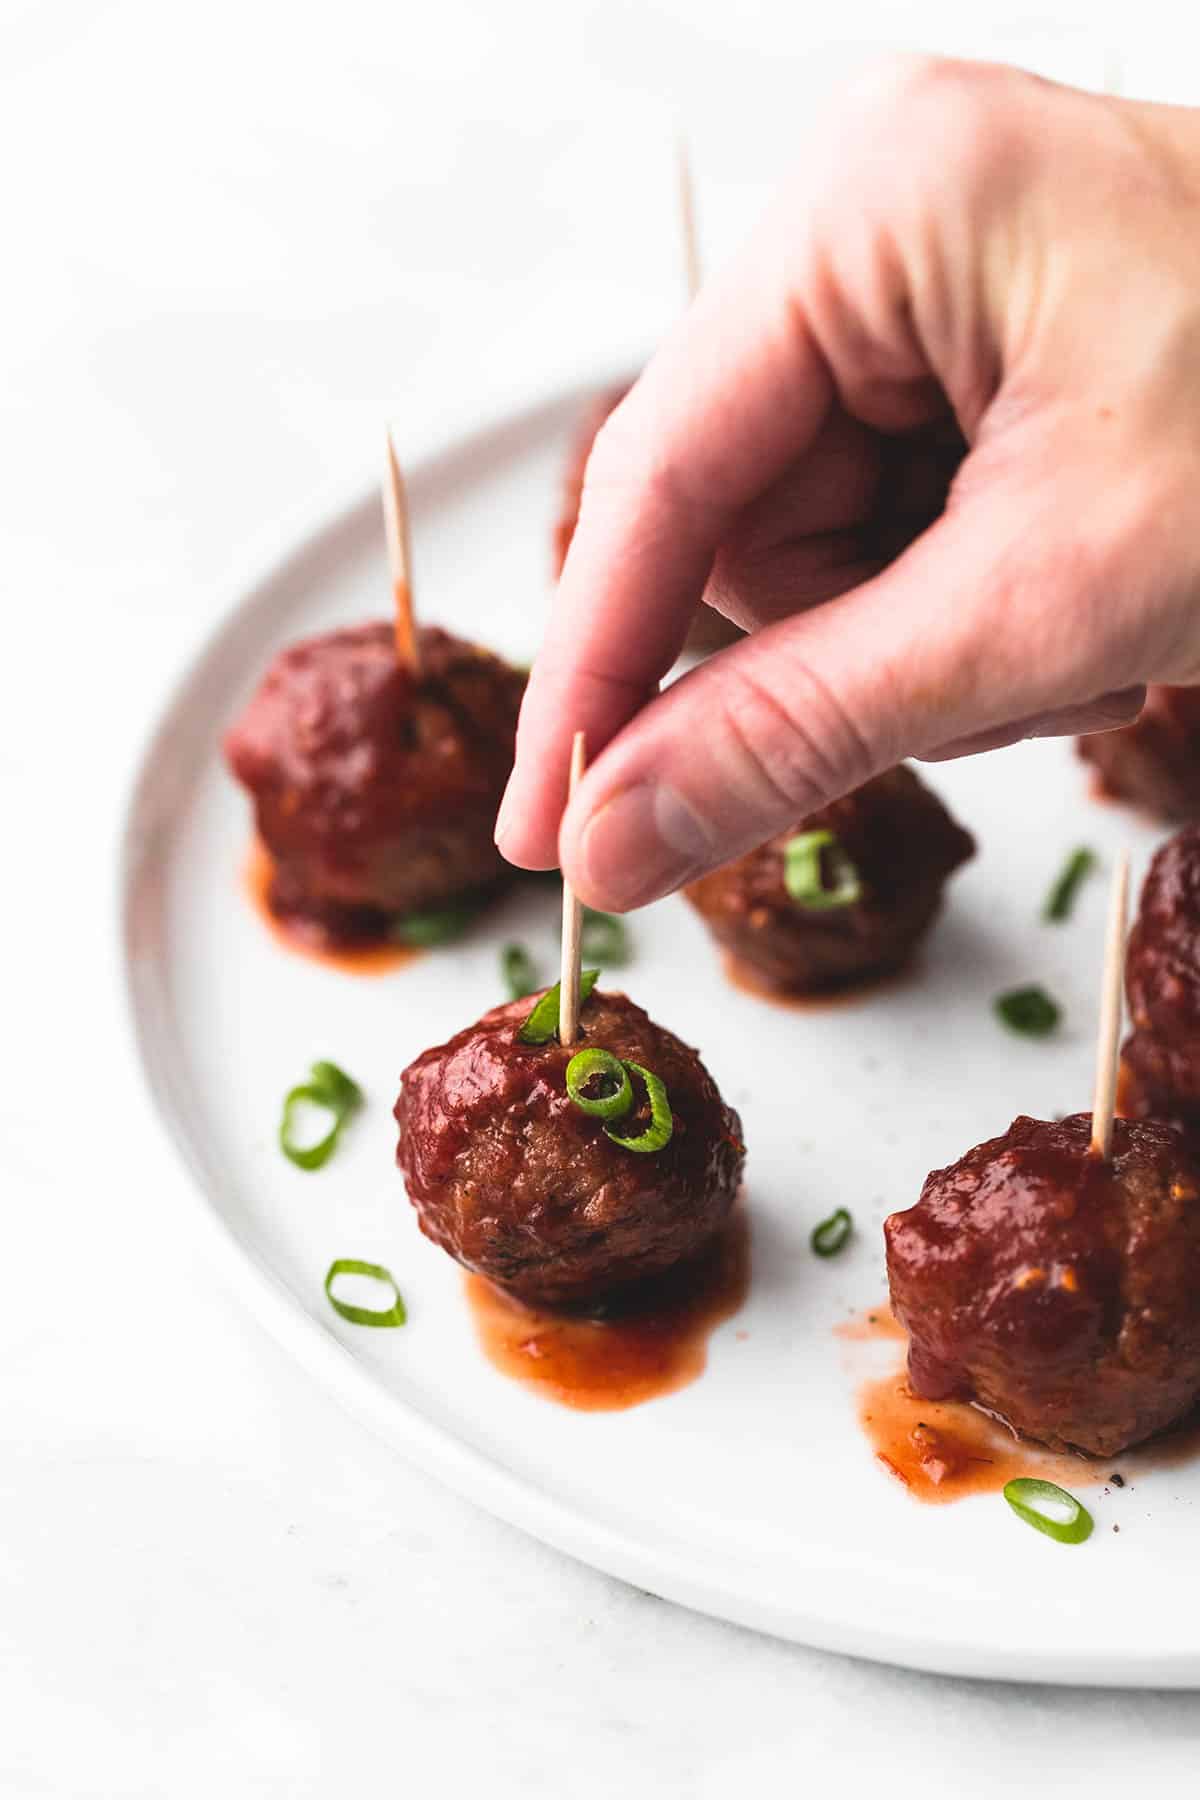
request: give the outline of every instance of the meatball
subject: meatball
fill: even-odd
[[[693,1256],[706,1246],[733,1208],[744,1160],[739,1117],[726,1106],[699,1056],[624,995],[593,993],[582,1007],[578,1043],[526,1045],[518,1035],[534,1004],[533,997],[499,1006],[443,1045],[426,1051],[405,1070],[395,1111],[399,1132],[397,1159],[423,1232],[458,1261],[522,1300],[567,1309],[594,1309],[628,1295],[640,1284]],[[658,1152],[633,1152],[606,1136],[603,1120],[579,1109],[567,1094],[565,1069],[578,1050],[597,1046],[653,1072],[665,1085],[673,1118],[673,1136]],[[634,1111],[619,1123],[623,1132],[636,1133],[643,1117]],[[633,1075],[636,1096],[648,1121],[640,1077]]]
[[[1126,800],[1167,821],[1182,821],[1200,817],[1200,689],[1159,685],[1148,688],[1146,703],[1138,719],[1126,727],[1081,738],[1077,746],[1080,757],[1097,769],[1103,790],[1116,798]]]
[[[582,499],[587,465],[594,441],[601,427],[627,394],[631,384],[624,384],[600,395],[589,407],[572,442],[564,477],[561,511],[553,535],[554,574],[556,578],[561,574],[576,527]],[[737,640],[743,634],[739,628],[714,608],[702,605],[697,611],[688,632],[685,647],[699,653],[711,652]]]
[[[397,915],[439,907],[496,883],[507,869],[493,843],[494,818],[511,766],[524,675],[489,653],[431,626],[419,630],[420,676],[398,663],[391,624],[380,622],[335,631],[289,647],[276,658],[246,710],[227,735],[225,750],[230,769],[253,797],[258,832],[275,865],[270,904],[279,912],[307,916],[336,936],[382,935]]]
[[[1161,1123],[1116,1121],[1110,1162],[1090,1153],[1091,1114],[1077,1114],[1053,1123],[1020,1116],[1004,1135],[975,1147],[955,1164],[929,1174],[917,1205],[886,1220],[887,1263],[893,1311],[909,1333],[908,1371],[911,1388],[923,1399],[973,1401],[1024,1434],[1054,1446],[1108,1457],[1176,1424],[1200,1398],[1200,1163],[1178,1135]]]
[[[974,841],[909,767],[900,765],[804,820],[752,852],[691,884],[684,892],[720,944],[769,988],[785,993],[810,993],[850,986],[883,976],[905,964],[938,911],[943,885],[951,873],[974,853]],[[850,861],[860,892],[850,904],[811,906],[793,897],[785,882],[787,847],[798,835],[822,829],[833,834],[832,848]]]
[[[1126,950],[1125,987],[1133,1031],[1123,1047],[1122,1109],[1132,1116],[1162,1118],[1191,1131],[1200,1131],[1200,826],[1187,826],[1157,851],[1144,882],[1138,913]]]

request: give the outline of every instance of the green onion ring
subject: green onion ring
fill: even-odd
[[[331,1264],[324,1283],[325,1291],[334,1310],[348,1322],[371,1327],[397,1327],[406,1324],[407,1315],[404,1303],[391,1273],[382,1265],[351,1258],[339,1258]],[[361,1307],[338,1299],[333,1293],[332,1287],[336,1277],[347,1274],[366,1276],[389,1286],[394,1296],[392,1306],[382,1310]]]
[[[333,1062],[319,1061],[310,1066],[310,1081],[293,1087],[285,1096],[278,1134],[280,1148],[294,1165],[305,1170],[314,1170],[323,1166],[332,1155],[345,1122],[363,1103],[362,1089]],[[305,1146],[294,1142],[294,1113],[297,1106],[305,1104],[316,1107],[330,1113],[333,1122],[328,1132],[315,1143]]]
[[[838,1254],[845,1246],[853,1232],[852,1216],[846,1208],[840,1207],[813,1229],[810,1238],[810,1247],[816,1255],[825,1258]]]
[[[783,845],[784,867],[784,884],[790,898],[804,910],[822,911],[854,905],[862,897],[862,885],[857,868],[840,845],[834,833],[825,828],[796,834]],[[833,884],[827,888],[824,884],[823,855]]]
[[[657,1153],[671,1141],[674,1128],[673,1116],[665,1084],[651,1071],[636,1063],[624,1061],[623,1066],[627,1073],[636,1073],[642,1078],[651,1110],[651,1122],[639,1135],[631,1137],[623,1134],[611,1122],[604,1125],[604,1131],[613,1141],[625,1149],[640,1153]]]
[[[560,983],[556,983],[541,996],[517,1033],[518,1041],[525,1044],[536,1045],[547,1043],[557,1036],[559,1024]],[[579,998],[581,1006],[590,995],[599,977],[599,969],[585,969],[580,974]]]
[[[1047,896],[1043,911],[1043,919],[1048,922],[1062,922],[1069,917],[1079,888],[1098,863],[1094,852],[1085,847],[1079,847],[1071,854]]]
[[[579,1051],[566,1066],[566,1084],[568,1095],[575,1105],[586,1114],[605,1119],[624,1117],[633,1104],[633,1092],[627,1066],[608,1051],[598,1046]],[[612,1091],[590,1097],[586,1091],[588,1084],[599,1079],[604,1081]]]
[[[310,1082],[324,1091],[330,1106],[347,1116],[363,1104],[364,1096],[360,1087],[338,1066],[325,1059],[311,1064]]]
[[[1058,1025],[1061,1015],[1060,1007],[1039,984],[1031,984],[1024,987],[1011,990],[996,997],[993,1003],[994,1012],[1009,1029],[1019,1034],[1038,1038],[1050,1035]]]
[[[608,968],[624,966],[630,959],[630,947],[628,933],[623,920],[617,916],[583,908],[580,943],[582,957],[590,962],[594,961]]]
[[[391,935],[395,941],[414,947],[431,948],[452,942],[461,937],[477,917],[481,909],[480,902],[463,902],[440,909],[412,913],[398,919],[392,928]]]
[[[1091,1535],[1094,1524],[1092,1516],[1075,1497],[1055,1483],[1036,1478],[1021,1477],[1008,1481],[1003,1490],[1003,1497],[1015,1514],[1029,1525],[1061,1543],[1072,1544],[1082,1543]],[[1054,1503],[1067,1510],[1067,1518],[1057,1518],[1038,1509],[1037,1501]]]
[[[523,945],[515,942],[505,946],[501,953],[501,972],[510,1000],[516,1000],[522,998],[534,991],[538,985],[536,971],[531,957]]]

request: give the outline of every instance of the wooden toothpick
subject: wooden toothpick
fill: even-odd
[[[1111,1153],[1122,1010],[1129,866],[1129,855],[1123,851],[1115,867],[1111,886],[1105,947],[1092,1119],[1091,1152],[1107,1161]]]
[[[419,674],[420,660],[413,608],[411,545],[406,491],[390,433],[387,437],[385,467],[382,491],[386,538],[393,590],[395,643],[398,662]]]
[[[564,874],[563,881],[562,928],[559,1015],[559,1041],[563,1046],[574,1043],[578,1035],[579,997],[581,949],[582,905]],[[583,731],[577,731],[573,738],[568,787],[568,799],[573,796],[584,771],[585,759],[585,740]]]
[[[695,299],[701,283],[701,269],[696,220],[694,189],[689,148],[685,138],[681,135],[677,143],[678,190],[681,236],[688,301]]]

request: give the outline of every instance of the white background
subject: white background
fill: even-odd
[[[1097,84],[1115,51],[1129,90],[1200,101],[1196,36],[1182,6],[1096,7],[677,0],[640,5],[459,0],[332,5],[0,0],[0,546],[5,987],[0,1010],[0,1190],[6,1257],[0,1324],[0,1792],[5,1796],[333,1796],[369,1781],[388,1793],[758,1794],[878,1778],[892,1795],[1011,1794],[1038,1779],[1064,1794],[1194,1788],[1200,1711],[1192,1697],[990,1687],[858,1665],[724,1628],[589,1573],[495,1523],[406,1468],[337,1411],[239,1311],[178,1229],[180,1198],[138,1178],[144,1105],[128,1069],[113,996],[111,881],[122,782],[167,681],[265,532],[370,460],[384,416],[427,411],[430,394],[468,392],[474,375],[642,330],[649,343],[677,304],[669,148],[679,119],[693,141],[709,263],[737,243],[811,110],[865,54],[894,43],[994,53]]]

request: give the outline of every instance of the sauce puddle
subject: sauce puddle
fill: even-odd
[[[682,1389],[704,1373],[711,1331],[740,1310],[749,1287],[749,1225],[744,1207],[739,1207],[711,1246],[684,1269],[673,1271],[656,1284],[636,1312],[605,1319],[574,1317],[523,1305],[475,1274],[465,1278],[466,1294],[481,1347],[495,1368],[552,1401],[582,1411],[622,1410]]]
[[[420,950],[402,944],[370,938],[340,942],[319,921],[294,913],[276,911],[270,896],[275,864],[266,848],[256,839],[252,844],[245,864],[243,886],[253,909],[280,948],[342,973],[360,976],[378,976],[411,962],[422,954]]]
[[[880,1465],[918,1500],[940,1505],[975,1494],[997,1492],[1016,1476],[1034,1476],[1070,1489],[1094,1485],[1104,1480],[1111,1466],[1066,1453],[1056,1453],[1015,1437],[1006,1427],[971,1405],[957,1402],[934,1402],[916,1397],[908,1387],[905,1350],[888,1373],[863,1380],[857,1392],[858,1419]],[[907,1336],[886,1305],[859,1314],[835,1328],[836,1335],[850,1342],[884,1341],[906,1347]]]
[[[1057,1483],[1069,1491],[1098,1486],[1132,1489],[1139,1477],[1156,1470],[1176,1468],[1200,1456],[1200,1413],[1160,1437],[1104,1460],[1066,1452],[1055,1452],[1013,1434],[1003,1424],[966,1402],[933,1402],[916,1397],[908,1387],[906,1361],[907,1335],[885,1304],[855,1315],[835,1327],[835,1335],[848,1343],[881,1342],[902,1346],[899,1360],[888,1373],[862,1380],[857,1393],[858,1419],[881,1467],[920,1501],[939,1505],[975,1494],[998,1492],[1014,1477],[1031,1476]]]

